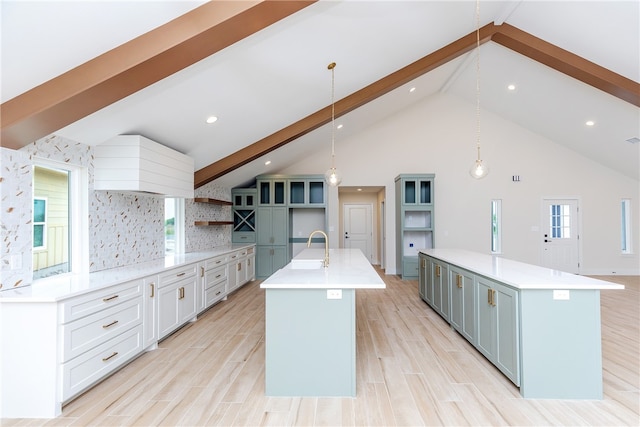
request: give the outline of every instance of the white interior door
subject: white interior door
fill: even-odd
[[[545,199],[543,202],[543,216],[542,220],[543,228],[543,245],[542,262],[545,267],[572,273],[579,274],[579,233],[578,200],[574,199]]]
[[[343,248],[356,248],[361,249],[364,255],[372,262],[372,205],[368,204],[344,204],[343,210],[344,234],[344,239]]]

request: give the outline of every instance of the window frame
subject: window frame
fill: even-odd
[[[502,254],[502,199],[491,199],[491,212],[490,216],[491,220],[491,233],[490,252],[493,254]]]
[[[632,199],[624,198],[621,201],[621,253],[624,255],[629,255],[633,254],[632,235],[632,223],[631,200]]]
[[[47,250],[47,235],[46,231],[47,229],[48,207],[48,197],[37,197],[33,196],[33,202],[34,207],[32,213],[33,222],[32,223],[33,228],[32,231],[32,250],[34,251]],[[39,200],[44,201],[44,221],[36,221],[35,214],[35,201]],[[42,239],[42,245],[38,246],[34,246],[35,242],[35,226],[43,226]]]
[[[84,274],[89,272],[88,201],[88,171],[86,167],[34,156],[32,163],[32,169],[37,166],[45,168],[63,170],[68,171],[69,197],[69,272],[49,277],[57,277],[68,275]],[[47,278],[33,280],[35,281],[42,280],[46,280]],[[31,196],[32,204],[35,197]],[[35,179],[34,175],[31,179]]]
[[[174,248],[173,252],[167,252],[167,248],[166,227],[165,230],[165,238],[164,242],[165,246],[164,256],[185,253],[185,235],[186,231],[185,226],[185,203],[183,198],[166,198],[164,206],[165,210],[164,220],[167,221],[166,212],[166,203],[168,200],[172,200],[174,205]]]

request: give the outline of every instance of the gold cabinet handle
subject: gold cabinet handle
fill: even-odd
[[[118,352],[113,352],[110,356],[103,358],[102,359],[103,362],[105,362],[118,355]]]
[[[241,271],[242,264],[240,263],[238,263],[237,266],[237,271]]]
[[[177,273],[176,277],[180,277],[185,275],[186,273],[187,272],[183,272],[178,274]]]
[[[183,299],[185,295],[184,292],[184,287],[180,287],[178,290],[179,292],[178,299]]]
[[[492,290],[490,287],[488,290],[488,303],[489,305],[493,305],[492,302]]]
[[[248,259],[247,261],[247,265],[250,266],[251,264],[251,259]]]
[[[106,329],[118,323],[120,321],[116,320],[108,324],[101,326],[105,329]]]
[[[201,266],[201,277],[204,277],[204,274],[205,270],[203,266]]]
[[[492,297],[491,298],[491,302],[492,306],[496,306],[496,291],[495,289],[491,289],[491,293]]]
[[[456,283],[458,288],[462,288],[462,276],[459,274],[457,274],[456,279]]]
[[[103,298],[103,302],[108,302],[118,298],[119,296],[120,295],[115,295],[107,298]]]
[[[155,294],[155,285],[154,283],[150,283],[150,290],[151,290],[150,294],[150,298],[154,298]]]
[[[436,265],[436,277],[440,277],[441,273],[440,269],[440,265]]]

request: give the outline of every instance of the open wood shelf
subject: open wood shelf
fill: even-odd
[[[205,226],[224,225],[233,225],[233,221],[195,221],[194,225],[197,226]]]
[[[209,198],[194,198],[194,202],[199,203],[204,203],[218,205],[230,206],[234,204],[230,201],[227,201]]]

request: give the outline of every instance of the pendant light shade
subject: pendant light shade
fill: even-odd
[[[332,72],[331,89],[331,168],[324,173],[326,183],[331,186],[338,186],[342,180],[342,176],[335,166],[335,98],[334,100],[335,92],[335,77],[334,70],[337,63],[333,62],[326,67]]]
[[[476,136],[477,158],[469,171],[471,176],[476,179],[483,179],[489,172],[488,166],[482,161],[480,151],[480,51],[480,0],[476,0],[476,5],[476,81]]]

